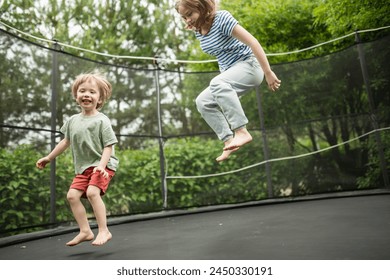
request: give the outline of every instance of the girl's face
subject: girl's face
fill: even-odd
[[[182,5],[179,5],[177,11],[178,9],[178,12],[186,23],[187,24],[187,28],[191,29],[196,27],[196,23],[199,18],[200,14],[198,12],[191,10],[187,8]]]
[[[98,87],[95,81],[91,80],[85,82],[81,84],[80,85],[77,90],[76,102],[79,104],[82,109],[83,114],[88,115],[93,115],[97,113],[97,106],[103,102],[100,99],[100,92]]]

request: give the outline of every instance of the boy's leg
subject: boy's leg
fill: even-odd
[[[69,189],[67,196],[67,199],[70,205],[72,212],[77,223],[80,229],[79,234],[75,238],[65,244],[69,246],[74,246],[80,243],[86,241],[90,241],[94,239],[94,235],[89,225],[87,217],[85,208],[80,199],[83,193],[83,191],[75,189]]]
[[[112,237],[112,235],[108,229],[107,224],[106,212],[106,208],[101,196],[101,191],[97,186],[90,185],[87,190],[87,197],[93,209],[98,226],[98,234],[96,238],[92,243],[92,245],[100,246],[104,244],[109,241]]]

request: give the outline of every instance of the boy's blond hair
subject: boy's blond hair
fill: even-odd
[[[105,76],[98,71],[94,71],[89,73],[85,73],[78,75],[73,83],[72,88],[72,93],[75,99],[77,96],[77,91],[80,85],[86,82],[90,81],[94,81],[97,85],[100,92],[100,99],[101,103],[98,103],[96,109],[99,109],[103,107],[103,106],[111,96],[112,94],[112,86]]]

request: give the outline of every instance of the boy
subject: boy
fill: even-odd
[[[61,130],[65,137],[57,145],[49,155],[38,160],[35,165],[42,170],[48,163],[62,153],[69,147],[71,147],[75,170],[76,175],[67,194],[67,199],[80,230],[79,234],[65,245],[74,246],[85,241],[93,241],[94,235],[89,224],[85,208],[82,203],[81,198],[87,198],[91,204],[95,215],[98,226],[98,235],[91,245],[100,246],[111,240],[112,235],[108,229],[107,225],[105,205],[101,197],[105,194],[111,179],[114,175],[119,162],[115,156],[114,145],[118,142],[108,117],[99,111],[107,100],[111,97],[112,91],[112,86],[99,72],[78,75],[72,86],[72,94],[81,109],[81,113],[71,116],[69,120],[64,124]]]

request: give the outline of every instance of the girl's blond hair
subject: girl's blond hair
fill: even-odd
[[[103,74],[96,70],[94,71],[89,73],[85,73],[78,75],[73,83],[72,88],[72,93],[75,99],[77,96],[77,91],[80,85],[86,82],[93,81],[95,82],[98,87],[100,94],[100,103],[98,103],[96,109],[98,109],[102,108],[104,104],[108,101],[112,94],[112,86],[110,83]]]
[[[216,2],[215,0],[176,0],[175,8],[178,12],[179,7],[181,6],[186,8],[191,11],[195,11],[195,12],[199,13],[199,17],[197,21],[193,26],[200,31],[201,27],[205,27],[210,28],[212,24],[216,11],[217,7]]]

